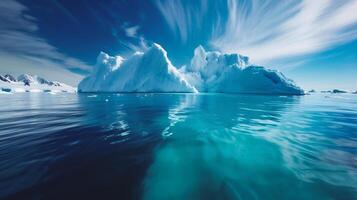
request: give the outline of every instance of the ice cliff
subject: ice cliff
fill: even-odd
[[[120,56],[112,57],[102,52],[98,56],[96,65],[91,75],[82,80],[77,89],[82,92],[207,92],[230,93],[278,94],[287,94],[296,95],[305,93],[302,89],[295,85],[295,83],[276,70],[272,70],[250,64],[248,57],[237,54],[223,54],[219,52],[208,52],[201,46],[196,48],[190,63],[178,69],[172,65],[165,50],[159,44],[155,44],[143,53],[138,52],[125,59]]]
[[[77,89],[82,92],[198,92],[195,88],[187,82],[183,75],[173,66],[168,58],[165,50],[160,46],[156,44],[143,53],[138,52],[125,59],[119,56],[112,57],[102,52],[99,55],[97,59],[97,63],[92,74],[81,81]]]

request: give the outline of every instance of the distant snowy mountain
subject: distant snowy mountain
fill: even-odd
[[[19,76],[16,78],[13,76],[8,74],[4,76],[0,75],[0,92],[12,93],[15,92],[50,92],[54,93],[59,92],[76,92],[76,89],[70,86],[63,83],[52,81],[50,81],[38,76],[32,76],[27,74],[23,74]]]
[[[347,91],[337,89],[333,89],[332,92],[333,93],[347,93]]]
[[[186,65],[179,69],[175,68],[168,59],[166,51],[159,44],[155,44],[143,53],[138,52],[124,60],[121,56],[111,57],[103,52],[98,56],[96,65],[92,74],[81,81],[78,87],[78,91],[83,92],[204,92],[237,93],[272,94],[288,94],[295,95],[304,94],[304,91],[300,88],[291,80],[287,78],[281,73],[275,70],[270,70],[260,66],[250,65],[248,57],[237,54],[223,54],[219,52],[206,52],[202,46],[197,47],[194,52],[194,56],[191,60],[190,64]]]

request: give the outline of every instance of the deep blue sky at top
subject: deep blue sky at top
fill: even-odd
[[[201,27],[191,35],[189,41],[183,42],[180,37],[171,31],[164,18],[157,7],[154,0],[106,0],[102,1],[90,0],[33,0],[29,1],[25,0],[20,1],[29,8],[28,14],[37,18],[37,23],[39,27],[39,35],[64,52],[90,63],[96,62],[94,61],[100,50],[112,54],[131,53],[137,49],[131,47],[129,44],[136,45],[140,50],[140,36],[145,38],[149,45],[153,42],[161,44],[171,54],[170,58],[176,63],[182,64],[191,58],[193,53],[193,49],[199,45],[207,43],[209,39],[207,32],[211,31],[209,25]],[[134,26],[139,26],[136,37],[131,37],[127,36],[125,29]],[[216,7],[226,7],[225,1],[209,1],[208,4],[220,4]],[[182,0],[193,7],[199,7],[199,1]]]
[[[136,51],[143,51],[154,42],[164,47],[174,65],[178,67],[188,62],[192,56],[194,48],[201,44],[208,50],[217,50],[227,53],[239,53],[249,56],[253,63],[280,70],[305,88],[329,89],[336,87],[353,90],[357,89],[357,29],[356,0],[343,0],[339,1],[325,0],[308,1],[300,0],[275,1],[245,0],[203,0],[199,1],[181,0],[34,0],[2,0],[0,4],[0,67],[0,73],[8,72],[18,74],[23,72],[43,75],[53,79],[59,79],[74,85],[92,68],[99,52],[103,51],[113,55],[119,54],[127,56]]]
[[[95,1],[91,0],[61,1],[51,1],[38,0],[26,1],[20,1],[28,6],[30,14],[38,19],[38,24],[40,28],[39,35],[47,39],[50,43],[66,53],[90,63],[96,62],[94,61],[100,50],[112,54],[122,53],[131,50],[124,44],[129,43],[137,43],[138,41],[134,38],[127,37],[124,29],[124,25],[133,26],[140,23],[140,28],[146,35],[151,36],[161,35],[154,39],[160,39],[162,43],[163,36],[168,34],[168,30],[163,29],[153,28],[153,22],[160,23],[160,15],[151,4],[135,1]],[[154,19],[149,21],[145,19]]]

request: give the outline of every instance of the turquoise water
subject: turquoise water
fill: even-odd
[[[347,94],[317,94],[302,96],[265,96],[243,95],[206,94],[41,94],[25,94],[0,95],[0,198],[7,199],[152,199],[343,199],[357,199],[357,95]]]

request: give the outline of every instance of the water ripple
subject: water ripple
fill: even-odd
[[[311,95],[298,97],[213,94],[100,94],[93,95],[80,94],[26,94],[0,95],[0,198],[27,199],[33,197],[70,199],[75,197],[89,199],[97,197],[108,199],[184,199],[356,199],[357,185],[357,95],[330,95],[328,99],[323,95]]]

